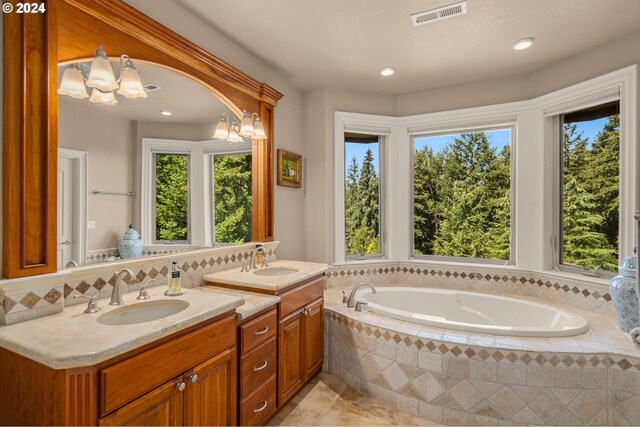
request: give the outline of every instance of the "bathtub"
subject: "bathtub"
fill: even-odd
[[[582,317],[572,312],[544,304],[495,295],[453,290],[401,287],[376,288],[378,293],[374,294],[368,289],[361,289],[356,296],[356,301],[365,302],[367,310],[393,318],[406,321],[435,327],[499,335],[535,337],[554,337],[578,335],[589,330],[588,322]]]

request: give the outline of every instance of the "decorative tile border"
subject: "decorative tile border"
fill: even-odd
[[[344,269],[345,268],[331,268],[327,273],[327,278],[348,277],[369,277],[373,275],[386,275],[399,273],[403,273],[418,276],[448,278],[467,280],[478,280],[496,284],[519,283],[523,285],[529,284],[541,287],[552,288],[556,290],[574,294],[581,294],[585,297],[590,297],[597,300],[601,298],[607,302],[611,301],[610,293],[591,289],[586,287],[570,286],[557,281],[543,280],[530,274],[524,274],[519,276],[499,272],[494,274],[462,271],[462,272],[440,269],[399,266],[392,266]]]
[[[440,423],[451,425],[581,425],[596,424],[639,425],[640,419],[640,359],[600,353],[562,353],[513,350],[461,344],[403,334],[388,328],[371,325],[327,309],[325,315],[326,369],[360,392],[370,395],[395,408]]]
[[[135,275],[133,280],[123,279],[126,285],[122,293],[138,290],[138,285],[149,279],[157,280],[150,286],[162,286],[167,284],[167,277],[172,259],[161,257],[140,258],[121,261],[116,264],[105,263],[93,264],[65,271],[59,280],[50,277],[46,279],[34,278],[34,282],[41,280],[53,283],[48,286],[30,287],[28,283],[14,289],[6,290],[0,287],[0,324],[11,324],[44,316],[62,311],[64,307],[84,303],[79,299],[74,299],[74,295],[97,294],[99,299],[110,296],[115,280],[115,269],[130,268]],[[250,246],[244,244],[241,248],[233,246],[213,248],[197,252],[201,256],[189,259],[190,253],[175,254],[181,273],[183,288],[192,288],[203,284],[202,275],[209,273],[235,267],[250,259]],[[267,248],[267,259],[274,260],[278,242],[270,242],[263,245]],[[203,252],[208,255],[202,257]]]

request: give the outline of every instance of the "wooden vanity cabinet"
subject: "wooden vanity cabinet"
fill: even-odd
[[[280,295],[282,299],[279,308],[280,316],[278,328],[278,407],[283,406],[316,374],[322,369],[324,349],[323,293],[324,277],[317,277],[290,290]]]
[[[132,425],[235,425],[237,421],[237,342],[235,310],[224,314],[96,365],[80,368],[55,370],[4,349],[0,349],[0,388],[3,392],[0,401],[0,425],[100,425],[109,426]]]

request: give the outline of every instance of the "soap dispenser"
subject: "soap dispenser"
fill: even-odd
[[[180,271],[178,267],[177,262],[172,262],[172,267],[168,274],[168,290],[163,293],[167,296],[177,296],[182,295],[181,286],[181,282]]]

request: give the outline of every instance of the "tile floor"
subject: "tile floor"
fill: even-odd
[[[333,375],[321,372],[272,419],[268,425],[273,426],[387,426],[395,425],[416,426],[433,426],[437,424],[427,420],[403,413],[382,404],[353,390]]]

